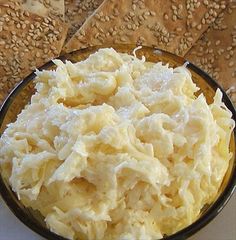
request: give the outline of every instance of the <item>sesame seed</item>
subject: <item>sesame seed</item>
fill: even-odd
[[[191,26],[194,28],[195,26],[196,28],[197,23],[196,22],[192,22]]]
[[[213,53],[213,49],[209,49],[208,51],[211,55]]]
[[[178,27],[176,29],[177,32],[181,32],[182,30],[182,28]]]
[[[39,57],[42,55],[38,52],[36,52],[36,57],[40,58]]]
[[[187,40],[191,42],[193,41],[193,38],[192,37],[188,37]]]
[[[154,11],[150,11],[151,16],[156,16],[156,13]]]
[[[215,43],[216,47],[217,46],[220,44],[220,40],[217,40]]]
[[[164,15],[164,19],[167,20],[169,19],[168,14],[166,12]]]
[[[226,7],[226,5],[225,4],[221,4],[220,7],[221,9],[225,9]]]
[[[177,16],[175,15],[173,15],[172,18],[173,21],[176,21],[177,20]]]
[[[131,11],[129,15],[132,17],[135,16],[135,13]]]
[[[197,30],[201,30],[202,26],[200,23],[198,26],[197,24]]]
[[[127,27],[128,29],[132,29],[132,28],[131,24],[128,24]]]

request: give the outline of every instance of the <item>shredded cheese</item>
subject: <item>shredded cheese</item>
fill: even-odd
[[[160,239],[165,234],[169,235],[187,226],[196,220],[203,206],[212,202],[217,193],[228,166],[231,155],[229,151],[229,143],[234,124],[230,112],[222,102],[222,93],[217,89],[213,104],[208,105],[203,94],[197,97],[194,94],[198,89],[185,65],[176,68],[172,68],[160,62],[155,64],[126,54],[121,54],[112,49],[101,49],[85,60],[77,63],[54,61],[57,66],[56,70],[37,71],[36,92],[32,97],[31,102],[18,116],[17,120],[9,125],[0,139],[0,162],[2,171],[9,180],[10,185],[24,204],[40,211],[51,231],[70,239],[106,240],[111,239]]]

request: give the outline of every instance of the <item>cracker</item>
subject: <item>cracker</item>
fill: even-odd
[[[232,89],[236,89],[236,27],[235,21],[236,19],[236,2],[234,1],[228,5],[226,9],[220,14],[214,23],[204,35],[198,40],[185,57],[192,62],[207,72],[211,76],[219,82],[222,87],[226,90],[230,88]],[[235,90],[230,91],[235,104],[236,104],[236,94]]]
[[[218,1],[219,4],[212,0],[203,1],[197,0],[161,0],[157,1],[149,0],[105,0],[89,19],[87,20],[66,45],[64,49],[67,52],[93,45],[98,45],[106,43],[110,44],[115,43],[134,43],[138,45],[147,45],[152,46],[175,53],[182,56],[190,49],[193,44],[214,21],[217,16],[225,7],[225,1]]]
[[[7,95],[14,85],[27,75],[31,73],[35,68],[40,66],[59,55],[67,33],[67,26],[61,19],[49,17],[44,18],[21,9],[19,5],[13,1],[7,4],[0,4],[0,80],[1,78],[0,88],[1,92],[0,101]]]
[[[65,0],[65,19],[66,21],[69,25],[68,33],[66,42],[71,38],[82,25],[87,18],[100,6],[103,1],[104,0]]]

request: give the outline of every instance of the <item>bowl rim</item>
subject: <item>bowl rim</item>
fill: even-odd
[[[219,214],[234,193],[236,186],[236,154],[235,157],[232,172],[225,188],[216,200],[202,216],[190,225],[175,233],[169,236],[164,237],[159,240],[182,240],[187,239],[205,226]],[[18,219],[30,229],[47,239],[52,240],[67,240],[67,239],[51,231],[47,228],[42,227],[39,223],[31,218],[20,208],[12,197],[7,193],[9,192],[0,173],[0,194],[8,207]],[[186,64],[187,68],[191,70],[200,76],[215,90],[219,88],[223,95],[222,99],[226,106],[232,113],[232,118],[236,123],[236,111],[233,104],[221,86],[203,70],[184,58],[164,50],[154,47],[146,46],[142,46],[142,50],[156,50],[177,61],[181,61]],[[5,99],[0,109],[0,128],[7,112],[16,95],[31,81],[36,77],[35,71],[34,71],[19,82]],[[108,44],[104,45],[94,46],[74,51],[55,58],[63,61],[64,62],[69,54],[82,54],[83,52],[87,52],[97,50],[101,48],[108,48],[110,47],[115,49],[121,46],[131,49],[135,49],[137,46],[133,44]],[[41,71],[55,65],[51,60],[37,69]],[[234,139],[236,139],[236,126],[233,131]],[[236,140],[235,142],[235,150],[236,148]]]

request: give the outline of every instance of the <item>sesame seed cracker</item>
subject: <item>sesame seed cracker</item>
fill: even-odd
[[[236,19],[236,2],[232,1],[222,13],[218,16],[213,24],[209,29],[195,44],[185,56],[189,60],[203,69],[212,77],[218,81],[222,85],[225,90],[231,88],[236,88],[236,26],[236,22],[231,20]],[[231,97],[236,105],[236,92],[232,90]]]
[[[21,9],[20,5],[13,1],[8,1],[7,5],[0,3],[0,9],[1,13],[0,22],[0,26],[5,26],[0,32],[0,78],[2,79],[0,102],[2,101],[16,83],[32,72],[35,68],[40,66],[59,55],[67,33],[67,25],[60,18],[46,17],[41,17],[32,13],[27,12]],[[55,21],[55,27],[52,28],[52,21]],[[44,49],[48,49],[47,53],[45,53]]]
[[[153,0],[105,0],[89,19],[88,18],[82,26],[64,47],[65,52],[68,52],[93,45],[98,45],[105,42],[110,44],[115,43],[132,43],[153,46],[172,52],[182,56],[189,50],[194,43],[210,25],[214,22],[215,18],[225,7],[225,1],[220,1],[216,4],[214,0],[209,0],[207,6],[201,0],[176,0],[173,4],[173,1],[167,0],[151,1]],[[207,20],[202,25],[202,19],[205,18],[205,14],[209,14]],[[184,36],[184,32],[189,35]]]

